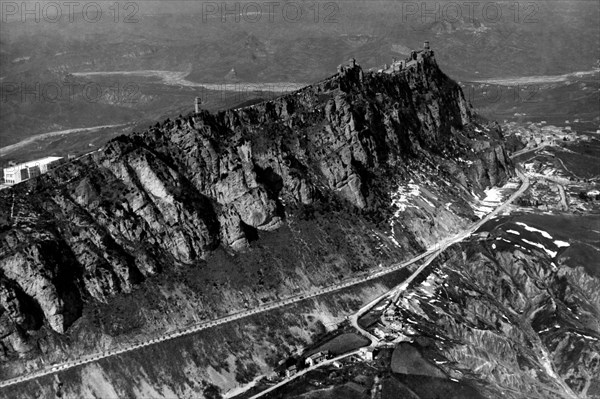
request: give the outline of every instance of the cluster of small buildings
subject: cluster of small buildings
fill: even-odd
[[[413,50],[408,58],[404,60],[397,60],[395,57],[389,67],[386,63],[378,72],[388,73],[388,74],[416,66],[424,60],[424,58],[429,57],[434,55],[434,51],[430,49],[429,40],[424,42],[423,50],[419,51]]]
[[[295,375],[303,368],[307,368],[312,367],[332,358],[332,356],[328,350],[316,352],[304,358],[304,364],[295,362],[287,367],[284,371],[285,377],[288,378]],[[352,356],[350,360],[358,361],[360,360],[372,362],[374,358],[374,348],[370,347],[364,347],[359,350],[358,354]],[[343,366],[338,360],[331,363],[332,367],[340,368]]]
[[[392,65],[384,64],[383,68],[377,70],[378,73],[389,73],[397,72],[403,69],[410,68],[415,66],[422,62],[424,58],[433,56],[434,54],[430,47],[429,41],[425,41],[424,44],[423,49],[419,51],[415,50],[411,51],[410,56],[403,60],[398,60],[394,57],[391,64]],[[348,66],[340,65],[339,64],[337,69],[338,73],[344,73],[346,70],[354,68],[357,64],[355,58],[350,58]],[[373,68],[369,70],[373,72]]]
[[[4,184],[6,186],[10,186],[35,177],[47,172],[49,170],[58,165],[63,158],[59,157],[50,156],[39,159],[19,164],[13,165],[3,168]]]
[[[563,128],[552,125],[548,125],[545,121],[534,123],[530,123],[524,127],[514,122],[506,123],[507,130],[513,134],[526,144],[527,147],[535,147],[543,144],[550,145],[555,145],[561,142],[582,140],[586,141],[590,138],[584,135],[578,134],[568,126]]]
[[[298,367],[298,363],[295,363],[287,367],[284,371],[285,377],[289,378],[290,377],[296,374],[304,367],[311,367],[317,364],[321,363],[325,360],[331,357],[329,351],[320,351],[307,356],[304,360],[304,365],[300,364],[300,367]]]

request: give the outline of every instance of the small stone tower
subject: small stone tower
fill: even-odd
[[[195,100],[195,113],[199,113],[201,109],[201,107],[202,101],[200,97],[196,97]]]
[[[348,61],[350,61],[350,67],[353,68],[356,66],[356,62],[355,58],[352,58]]]
[[[424,41],[424,50],[430,50],[430,46],[429,41]]]
[[[341,64],[337,66],[337,71],[338,73],[342,73],[343,72],[343,68]]]

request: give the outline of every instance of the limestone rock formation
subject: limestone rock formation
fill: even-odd
[[[334,201],[339,209],[376,220],[381,227],[377,234],[394,237],[404,251],[419,249],[444,231],[453,229],[436,222],[437,213],[418,209],[409,210],[404,219],[391,227],[382,222],[395,212],[390,193],[413,178],[433,192],[451,196],[463,207],[462,221],[474,217],[467,205],[473,191],[504,182],[512,173],[512,166],[504,151],[501,131],[476,119],[459,86],[440,71],[433,57],[426,57],[414,68],[388,74],[364,73],[359,66],[350,67],[326,80],[274,100],[212,115],[206,111],[163,123],[149,131],[118,137],[96,152],[66,164],[38,178],[0,192],[0,210],[8,216],[0,227],[0,318],[3,324],[1,338],[38,328],[41,322],[60,334],[66,331],[89,301],[106,302],[116,293],[128,293],[137,285],[167,269],[197,264],[219,247],[242,251],[263,232],[276,231],[287,225],[289,216],[301,209]],[[433,186],[444,181],[462,189],[440,189]],[[450,212],[444,213],[451,226],[457,223]]]

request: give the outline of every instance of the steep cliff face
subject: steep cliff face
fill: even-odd
[[[40,328],[64,334],[91,304],[110,303],[116,294],[128,294],[151,279],[191,268],[202,275],[212,274],[215,250],[255,254],[271,231],[289,237],[289,248],[303,242],[302,259],[285,259],[272,274],[281,275],[270,287],[249,280],[233,288],[232,276],[251,267],[241,256],[229,276],[220,276],[224,295],[234,309],[269,291],[285,294],[294,289],[307,289],[314,284],[327,284],[332,276],[344,276],[407,256],[432,243],[437,237],[455,231],[475,217],[469,206],[473,193],[503,182],[513,171],[502,145],[500,131],[477,120],[458,86],[440,71],[432,55],[425,55],[418,65],[393,74],[364,72],[359,66],[351,67],[324,81],[275,100],[213,115],[205,112],[163,122],[145,132],[117,138],[98,151],[68,163],[40,177],[0,192],[0,307],[0,334],[6,358],[32,350],[29,337]],[[305,243],[314,234],[305,226],[333,217],[334,221],[354,220],[343,229],[331,223],[323,228],[323,239],[313,246]],[[401,192],[417,185],[424,206],[398,201]],[[344,244],[360,241],[358,248],[345,249]],[[450,200],[454,205],[451,211],[441,206]]]

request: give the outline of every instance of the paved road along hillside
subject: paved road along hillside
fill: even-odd
[[[362,276],[344,281],[344,282],[327,287],[318,289],[312,292],[296,295],[249,310],[233,314],[214,320],[200,323],[142,342],[107,351],[86,356],[79,359],[61,363],[24,375],[0,382],[0,388],[4,388],[9,386],[28,381],[107,358],[115,356],[165,341],[173,339],[250,316],[296,303],[300,301],[336,291],[375,279],[403,268],[430,256],[435,255],[425,263],[400,286],[405,287],[440,253],[449,246],[466,238],[494,216],[503,210],[529,187],[529,179],[525,176],[520,174],[523,183],[518,190],[505,202],[485,217],[460,234],[442,241],[431,249],[405,262],[392,265]],[[358,319],[359,311],[353,318],[354,323]],[[359,331],[365,331],[358,327]]]

